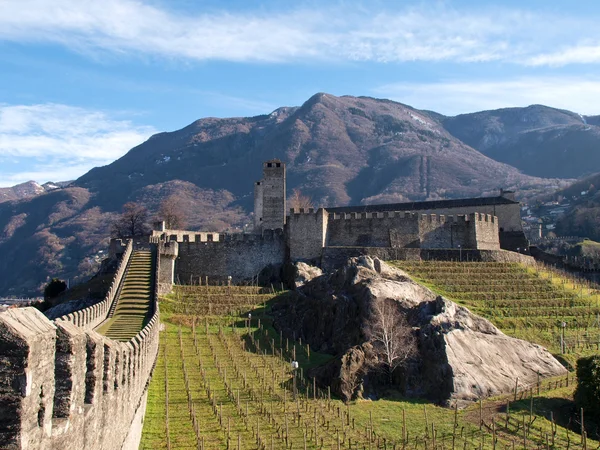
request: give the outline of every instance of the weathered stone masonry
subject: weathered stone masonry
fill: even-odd
[[[235,283],[256,276],[265,266],[281,264],[285,258],[285,238],[282,230],[266,230],[261,234],[214,234],[215,239],[207,240],[200,240],[200,235],[166,235],[166,241],[160,242],[159,246],[161,258],[161,287],[161,292],[166,292],[170,290],[169,281],[169,269],[173,274],[172,282],[188,283],[192,282],[197,283],[199,278],[204,281],[207,276],[210,282],[225,281],[230,275]],[[170,269],[165,268],[171,263]]]
[[[34,308],[13,309],[0,314],[0,449],[121,449],[135,444],[136,439],[129,435],[133,427],[139,436],[139,424],[132,426],[134,418],[140,419],[145,408],[146,391],[158,350],[159,330],[159,313],[155,297],[153,314],[149,322],[133,339],[125,343],[114,341],[96,333],[93,328],[105,318],[111,305],[103,303],[113,299],[132,251],[129,243],[115,278],[115,284],[104,301],[94,306],[51,321]]]
[[[324,260],[335,261],[330,255],[355,254],[365,249],[383,255],[398,255],[402,253],[414,258],[423,252],[398,252],[399,249],[430,249],[443,257],[445,249],[467,249],[485,251],[524,248],[528,246],[521,226],[519,202],[515,201],[513,192],[504,191],[497,197],[445,200],[394,204],[349,206],[292,211],[287,216],[285,211],[286,171],[284,162],[277,160],[263,162],[263,179],[254,184],[254,234],[223,234],[164,229],[164,224],[159,224],[153,233],[154,242],[160,243],[161,261],[165,268],[161,276],[161,292],[167,292],[174,281],[184,283],[195,282],[206,277],[213,281],[222,281],[231,275],[233,283],[255,277],[267,265],[278,265],[286,262],[307,261],[325,268]],[[337,248],[354,249],[341,251]],[[372,250],[388,249],[393,251]]]
[[[320,262],[324,251],[328,248],[339,247],[349,247],[360,248],[367,247],[447,249],[458,248],[488,250],[499,250],[498,219],[490,215],[475,213],[468,215],[450,216],[391,211],[382,212],[344,213],[330,213],[322,208],[317,211],[292,210],[288,220],[288,241],[291,261],[308,260]]]

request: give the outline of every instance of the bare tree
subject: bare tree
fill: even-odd
[[[183,229],[186,225],[186,215],[180,204],[180,199],[175,195],[171,195],[161,201],[157,214],[157,218],[165,222],[165,227],[168,229]]]
[[[293,208],[297,210],[301,208],[307,210],[314,207],[313,203],[311,198],[305,195],[298,189],[294,189],[291,196],[288,201],[288,207]]]
[[[416,353],[417,349],[417,345],[415,336],[405,317],[401,312],[396,302],[390,299],[376,300],[372,305],[370,316],[364,331],[367,337],[371,342],[379,359],[379,365],[388,373],[390,384],[392,381],[392,375],[395,369],[405,364],[408,359]]]
[[[119,238],[123,238],[143,235],[148,233],[148,226],[147,222],[148,218],[148,210],[143,206],[134,202],[128,202],[123,207],[122,212],[118,219],[112,224],[112,236]]]

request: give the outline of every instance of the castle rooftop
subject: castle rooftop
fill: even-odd
[[[328,212],[335,213],[362,212],[408,211],[454,208],[501,205],[518,204],[519,202],[503,196],[498,196],[494,197],[488,197],[442,200],[416,202],[396,203],[334,207],[329,207],[325,208]]]

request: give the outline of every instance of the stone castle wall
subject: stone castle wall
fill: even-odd
[[[303,260],[307,261],[320,259],[323,247],[326,245],[326,232],[328,228],[329,217],[325,209],[319,208],[316,213],[313,209],[306,210],[300,208],[298,211],[292,210],[288,217],[286,225],[288,244],[292,260]]]
[[[108,313],[113,302],[118,296],[120,285],[130,260],[133,250],[133,243],[129,239],[124,246],[125,248],[122,256],[119,262],[118,267],[110,287],[105,297],[102,301],[84,309],[73,312],[59,318],[70,322],[77,326],[92,329],[96,327],[105,320]]]
[[[385,261],[401,260],[414,261],[430,260],[476,262],[514,262],[532,266],[536,261],[530,256],[504,250],[462,249],[393,248],[377,247],[328,247],[324,249],[321,268],[325,271],[331,271],[346,263],[349,258],[364,255],[375,257]]]
[[[149,322],[134,338],[127,342],[114,341],[94,332],[93,325],[102,315],[92,308],[51,321],[34,308],[11,309],[0,314],[0,449],[90,449],[95,450],[122,449],[138,440],[141,418],[145,407],[146,391],[158,350],[159,336],[159,312],[155,297],[153,314]],[[159,268],[157,264],[155,278],[157,282]]]
[[[498,219],[489,215],[476,213],[469,215],[448,216],[432,214],[419,214],[407,212],[376,212],[328,213],[323,209],[296,212],[292,210],[287,223],[288,242],[291,260],[320,260],[324,248],[335,247],[427,248],[431,249],[448,248],[480,249],[494,250],[499,249],[498,228]]]
[[[222,281],[231,275],[233,283],[248,280],[257,275],[265,266],[282,264],[285,259],[285,242],[283,230],[267,230],[260,234],[220,234],[218,240],[204,242],[198,241],[184,240],[178,244],[178,257],[175,262],[175,281],[184,284],[195,282],[200,278],[208,277],[209,281]]]
[[[498,205],[463,206],[454,208],[441,208],[418,211],[423,214],[432,214],[449,216],[450,215],[469,215],[474,213],[485,214],[498,217],[498,227],[500,231],[515,232],[522,231],[522,227],[520,213],[520,204],[502,204]]]
[[[352,246],[375,247],[419,247],[419,232],[417,216],[413,214],[401,212],[369,213],[358,213],[351,213],[331,214],[327,230],[327,239],[326,246]],[[390,236],[390,230],[394,230],[392,240]]]

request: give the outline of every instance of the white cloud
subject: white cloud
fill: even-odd
[[[600,63],[600,44],[592,45],[584,44],[586,45],[578,45],[565,48],[558,51],[541,54],[533,57],[528,60],[528,64],[534,66],[565,66],[571,64],[595,64]]]
[[[202,12],[185,15],[133,0],[74,1],[70,0],[3,0],[0,18],[0,39],[21,42],[52,42],[83,52],[108,52],[116,54],[142,54],[176,59],[276,62],[296,62],[300,60],[414,61],[439,61],[446,60],[468,62],[500,60],[528,64],[546,64],[543,59],[550,49],[560,45],[575,45],[583,39],[600,39],[600,31],[593,17],[575,17],[522,10],[489,8],[476,12],[459,11],[439,5],[397,9],[363,9],[353,4],[274,12]],[[556,57],[552,64],[560,64]]]
[[[113,118],[104,112],[58,104],[16,105],[0,105],[0,161],[10,161],[0,171],[0,185],[7,186],[33,179],[39,182],[64,180],[76,178],[95,166],[106,165],[123,155],[131,148],[147,139],[155,131],[152,127],[134,125],[130,121]]]
[[[429,83],[397,83],[380,86],[373,90],[376,95],[398,101],[420,109],[427,109],[448,115],[508,107],[521,107],[533,104],[542,104],[556,108],[567,109],[581,114],[592,115],[600,114],[600,77],[587,78],[579,77],[537,77],[495,81],[453,81]]]

